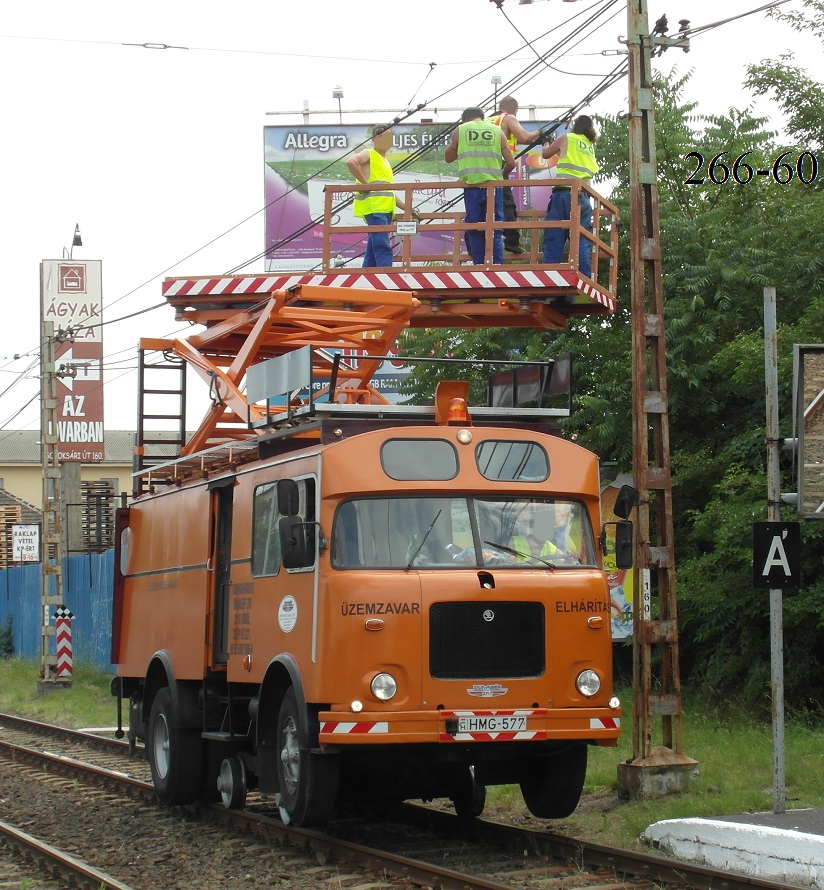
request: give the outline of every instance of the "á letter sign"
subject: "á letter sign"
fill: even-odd
[[[771,589],[794,588],[800,587],[800,572],[801,540],[799,523],[769,522],[758,522],[753,524],[753,587]]]

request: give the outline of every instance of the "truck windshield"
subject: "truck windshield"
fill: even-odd
[[[339,505],[332,533],[332,565],[339,569],[367,567],[400,569],[490,567],[515,569],[596,566],[596,556],[591,523],[583,504],[574,500],[534,498],[510,499],[467,497],[425,497],[355,498]]]

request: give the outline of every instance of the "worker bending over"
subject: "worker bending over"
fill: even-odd
[[[487,120],[500,127],[512,154],[515,155],[518,145],[529,145],[539,138],[541,130],[526,131],[518,120],[519,102],[512,96],[506,96],[501,99],[498,106],[498,111]],[[520,243],[520,230],[512,228],[506,228],[503,233],[504,251],[515,254],[524,254],[524,249]],[[512,188],[506,185],[503,189],[503,201],[504,221],[512,222],[517,220],[517,208]]]

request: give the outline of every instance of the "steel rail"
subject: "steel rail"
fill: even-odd
[[[6,844],[26,857],[45,865],[51,870],[57,870],[63,877],[83,886],[87,886],[96,890],[104,886],[108,890],[133,890],[131,886],[119,881],[111,876],[63,851],[50,845],[4,821],[0,821],[0,837]]]
[[[656,855],[622,850],[545,831],[538,831],[481,818],[467,822],[452,814],[422,805],[407,803],[398,808],[403,821],[435,830],[441,836],[463,837],[517,850],[526,850],[590,868],[607,868],[623,876],[665,885],[687,886],[696,890],[802,890],[801,886],[712,868]],[[439,883],[447,890],[512,890],[507,885],[345,840],[324,832],[284,824],[277,819],[247,811],[229,810],[219,804],[201,804],[201,812],[209,817],[248,831],[279,840],[286,839],[292,846],[370,869],[383,869],[416,883],[430,884]],[[20,761],[44,764],[48,769],[77,778],[92,776],[106,786],[123,789],[133,796],[155,799],[154,786],[123,773],[93,766],[69,757],[32,750],[0,739],[0,755]],[[67,730],[66,734],[86,742],[91,734]],[[34,721],[24,721],[35,732],[41,725]],[[45,724],[50,732],[59,732],[60,728]]]

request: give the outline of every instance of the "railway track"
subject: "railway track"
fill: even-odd
[[[383,812],[345,811],[322,832],[283,825],[271,800],[250,794],[245,811],[228,810],[218,805],[170,809],[157,806],[145,759],[130,755],[127,743],[0,715],[0,785],[4,817],[18,828],[36,835],[43,844],[89,866],[93,878],[71,877],[76,886],[152,888],[191,888],[276,886],[304,890],[326,880],[344,887],[441,887],[445,890],[547,890],[641,890],[665,888],[777,890],[788,885],[593,844],[555,834],[484,820],[461,821],[452,813],[406,804]]]

